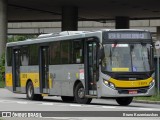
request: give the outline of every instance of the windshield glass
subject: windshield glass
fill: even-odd
[[[150,48],[151,44],[105,44],[103,45],[104,49],[104,56],[102,60],[102,71],[117,72],[143,72],[150,71],[151,67],[150,62],[152,60],[150,57]]]

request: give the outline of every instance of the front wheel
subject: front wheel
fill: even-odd
[[[32,100],[40,100],[38,101],[43,100],[43,96],[40,94],[35,94],[34,91],[34,87],[32,82],[29,82],[27,85],[27,90],[26,88],[27,95],[27,99]]]
[[[128,105],[132,102],[133,98],[134,97],[119,97],[121,98],[116,98],[117,103],[122,106],[127,106]]]
[[[92,100],[92,98],[85,98],[85,90],[82,84],[83,83],[78,83],[76,87],[74,92],[75,100],[77,103],[84,104],[89,104]]]

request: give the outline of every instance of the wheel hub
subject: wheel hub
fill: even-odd
[[[78,91],[78,94],[79,98],[84,98],[85,95],[84,88],[80,88]]]

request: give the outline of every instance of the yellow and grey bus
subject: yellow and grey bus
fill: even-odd
[[[123,29],[114,30],[104,29],[105,30],[93,31],[66,31],[58,33],[40,35],[35,39],[29,39],[24,41],[7,43],[6,48],[6,88],[15,93],[19,93],[26,94],[29,100],[42,100],[45,93],[47,96],[61,96],[62,100],[66,102],[70,102],[74,101],[81,104],[86,104],[91,102],[92,98],[114,98],[119,105],[129,105],[132,101],[133,97],[138,96],[150,96],[154,94],[154,88],[155,82],[154,77],[153,48],[153,41],[150,32],[145,30]]]

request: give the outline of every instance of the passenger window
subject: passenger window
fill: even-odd
[[[73,63],[83,63],[84,62],[83,59],[84,61],[83,52],[83,44],[82,40],[78,40],[80,41],[74,41],[73,44]]]
[[[28,54],[28,47],[22,47],[21,50],[21,59],[20,57],[21,61],[21,65],[23,66],[27,66],[29,61]]]
[[[30,45],[29,48],[29,65],[38,65],[38,58],[39,46],[35,44],[36,45]]]
[[[55,65],[56,64],[60,64],[60,60],[61,62],[60,57],[60,42],[54,42],[50,44],[50,64]]]
[[[70,53],[71,49],[71,42],[69,41],[62,41],[61,44],[61,63],[63,64],[67,64],[71,63],[71,53],[70,55],[71,51]]]

